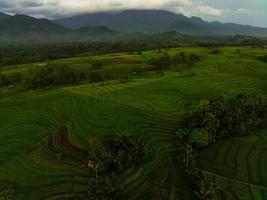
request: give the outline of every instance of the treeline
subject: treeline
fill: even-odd
[[[23,77],[19,73],[13,74],[9,77],[0,74],[0,86],[5,86],[11,84],[22,83],[28,89],[46,89],[55,86],[71,84],[90,83],[94,83],[112,80],[117,80],[121,83],[125,83],[130,81],[134,77],[139,76],[146,72],[158,72],[158,66],[137,67],[130,69],[103,69],[103,64],[99,61],[93,61],[90,63],[88,63],[88,66],[92,66],[87,70],[81,71],[76,71],[72,68],[68,66],[64,65],[48,65],[35,69],[29,70],[28,74]],[[1,85],[1,76],[3,80]]]
[[[251,94],[240,94],[230,98],[219,97],[215,99],[207,100],[203,100],[192,110],[188,114],[185,120],[184,128],[179,130],[179,134],[183,135],[183,138],[186,139],[186,142],[192,144],[197,147],[204,146],[215,142],[219,139],[235,137],[246,135],[254,133],[260,129],[267,127],[267,101],[265,98],[261,97]]]
[[[78,84],[84,82],[89,83],[93,83],[110,80],[117,79],[121,81],[125,82],[129,81],[130,77],[130,73],[127,71],[114,72],[107,70],[101,70],[102,66],[102,62],[92,62],[92,70],[82,72],[78,72],[67,66],[61,65],[49,65],[36,69],[30,70],[28,74],[25,79],[25,84],[28,89],[34,89],[43,88],[43,89],[55,86],[69,84]]]
[[[188,169],[192,161],[194,153],[200,148],[206,147],[208,145],[216,142],[221,139],[236,137],[253,134],[263,128],[267,128],[267,98],[259,97],[253,94],[240,94],[230,98],[220,97],[209,100],[203,100],[193,109],[189,111],[184,120],[183,128],[179,129],[177,133],[180,142],[185,154],[185,162]]]
[[[148,50],[162,48],[168,48],[175,47],[179,44],[164,44],[147,41],[129,41],[127,42],[119,42],[115,43],[109,42],[102,42],[80,43],[71,43],[49,44],[30,45],[8,46],[4,47],[0,47],[0,67],[2,66],[22,64],[29,63],[40,62],[57,59],[64,58],[79,56],[83,54],[95,55],[99,55],[108,53],[119,52],[132,52]]]
[[[39,69],[30,70],[29,73],[28,77],[26,79],[26,83],[28,88],[43,88],[56,85],[68,84],[72,84],[73,83],[78,82],[78,77],[71,68],[64,66],[58,66],[48,65]]]

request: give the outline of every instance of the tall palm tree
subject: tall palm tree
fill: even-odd
[[[219,63],[219,57],[220,51],[217,47],[214,51],[214,53],[216,56],[216,73],[218,73]]]

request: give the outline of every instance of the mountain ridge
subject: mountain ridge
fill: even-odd
[[[49,20],[44,18],[43,19],[39,19],[25,15],[17,14],[13,16],[11,16],[3,17],[1,21],[0,22],[0,33],[11,34],[19,34],[33,32],[54,33],[62,33],[68,30],[68,29],[60,25]]]
[[[208,22],[196,16],[190,18],[183,15],[163,10],[127,10],[119,12],[104,12],[92,13],[75,16],[68,18],[58,19],[53,21],[64,26],[72,29],[76,29],[85,26],[106,26],[114,30],[122,32],[135,33],[133,32],[149,33],[151,34],[156,33],[172,31],[178,31],[184,34],[195,35],[203,34],[201,35],[212,35],[216,34],[221,35],[234,35],[238,34],[242,35],[265,36],[267,35],[267,28],[257,27],[252,26],[248,25],[243,25],[232,23]]]
[[[8,17],[10,16],[4,13],[1,13],[0,11],[0,20],[5,18]]]

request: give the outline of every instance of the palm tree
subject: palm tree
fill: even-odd
[[[197,199],[202,200],[211,200],[213,195],[215,191],[213,187],[214,186],[208,186],[203,179],[201,179],[198,184],[197,187],[198,185],[198,190],[196,191],[194,191],[194,193],[197,198]]]
[[[219,61],[219,56],[220,52],[218,48],[216,48],[213,52],[216,56],[216,73],[218,73]]]

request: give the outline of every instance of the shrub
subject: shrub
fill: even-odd
[[[92,82],[100,82],[104,80],[104,79],[101,73],[99,72],[91,72],[88,77],[89,81]]]
[[[161,70],[166,69],[171,66],[172,62],[172,60],[168,54],[164,54],[164,55],[158,58],[154,58],[150,59],[149,64],[155,66],[159,69]]]
[[[122,135],[115,138],[109,142],[109,148],[113,157],[110,167],[111,170],[120,171],[125,169],[125,168],[139,164],[142,159],[144,158],[145,152],[145,147],[143,143],[130,137],[126,135]]]
[[[94,70],[98,70],[103,68],[103,63],[99,61],[92,61],[91,64],[91,68]]]
[[[87,199],[94,200],[99,199],[103,200],[107,200],[111,199],[111,196],[113,191],[115,187],[115,183],[114,179],[116,178],[109,176],[102,176],[98,177],[95,177],[90,179],[88,183],[87,190]]]
[[[9,81],[12,83],[20,82],[22,79],[21,74],[18,72],[16,72],[10,75],[12,76],[9,77]]]
[[[0,73],[0,86],[5,86],[9,84],[9,82],[6,76],[5,75]]]
[[[195,54],[191,54],[189,57],[188,62],[189,65],[193,65],[198,62],[200,61],[201,57],[201,56]]]
[[[266,62],[267,62],[267,54],[259,58],[261,61]]]

